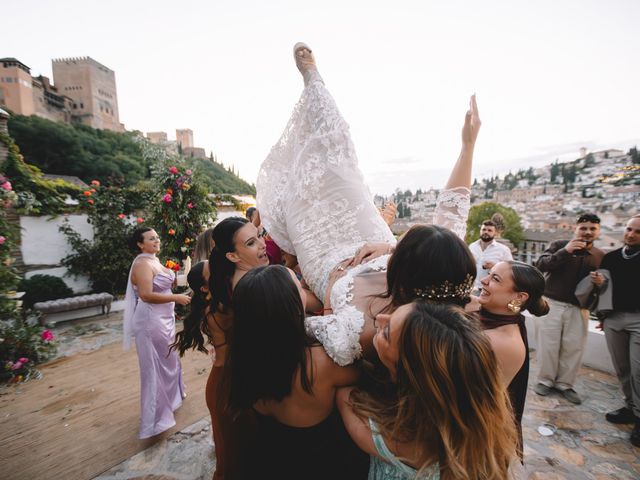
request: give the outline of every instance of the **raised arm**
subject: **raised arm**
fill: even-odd
[[[461,151],[456,163],[453,168],[447,183],[444,189],[453,189],[461,187],[469,189],[471,185],[472,164],[475,145],[481,124],[475,94],[470,97],[470,107],[466,114],[461,136],[462,144]]]
[[[475,96],[474,94],[470,100],[470,108],[466,113],[461,135],[462,144],[460,154],[453,168],[445,188],[440,192],[435,209],[433,223],[451,230],[464,240],[466,233],[466,225],[470,204],[470,192],[473,157],[475,145],[481,124]]]

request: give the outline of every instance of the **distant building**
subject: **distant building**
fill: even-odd
[[[176,140],[177,142],[183,150],[185,149],[194,147],[193,132],[191,129],[176,129]]]
[[[186,157],[205,159],[207,158],[204,148],[194,147],[183,147],[182,150],[182,155]]]
[[[35,114],[46,119],[53,121],[69,123],[72,121],[72,111],[73,101],[70,97],[60,94],[55,86],[51,85],[49,78],[41,75],[37,77],[32,78],[33,95],[35,111]]]
[[[105,129],[124,132],[124,127],[119,120],[115,75],[113,71],[89,57],[52,60],[54,85],[46,76],[31,77],[30,68],[15,58],[0,58],[0,105],[20,115],[36,115],[54,121],[69,123],[73,121],[99,129]]]
[[[168,142],[167,132],[147,132],[146,136],[150,143],[157,144],[163,144]]]
[[[35,114],[35,108],[33,98],[32,78],[30,72],[30,68],[15,58],[2,58],[0,61],[0,105],[10,110],[15,113],[23,115],[31,115]]]
[[[52,60],[52,66],[54,82],[59,91],[73,99],[72,112],[75,119],[79,122],[97,129],[105,129],[117,131],[124,131],[124,126],[120,123],[115,76],[115,72],[90,57],[72,57]]]

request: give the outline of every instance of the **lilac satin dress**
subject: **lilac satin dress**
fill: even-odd
[[[175,351],[169,352],[169,347],[175,337],[174,302],[155,304],[147,303],[138,298],[133,316],[132,323],[140,369],[141,393],[141,417],[139,438],[144,439],[160,433],[176,425],[173,412],[181,406],[184,394],[184,386],[179,358]],[[174,276],[164,270],[153,277],[153,293],[170,294]],[[137,290],[134,285],[134,289],[137,298]]]

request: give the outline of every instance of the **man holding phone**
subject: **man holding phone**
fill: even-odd
[[[582,401],[573,387],[581,361],[588,331],[588,310],[581,309],[574,292],[577,285],[581,280],[599,267],[604,255],[603,251],[593,246],[600,233],[600,219],[595,214],[585,213],[577,219],[574,237],[570,240],[558,240],[551,243],[535,264],[546,276],[545,295],[551,309],[547,316],[540,319],[538,328],[537,359],[540,366],[538,380],[534,390],[538,395],[547,395],[554,388],[560,391],[567,400],[578,405]]]

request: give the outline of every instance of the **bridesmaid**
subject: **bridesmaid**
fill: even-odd
[[[171,289],[174,279],[174,273],[162,266],[156,255],[160,249],[160,240],[158,235],[152,228],[142,227],[135,230],[130,240],[130,246],[140,252],[132,262],[125,300],[124,325],[124,349],[129,350],[132,335],[135,339],[140,370],[141,398],[141,414],[139,438],[144,439],[158,434],[176,425],[173,412],[180,407],[185,396],[180,363],[176,353],[168,350],[175,337],[175,325],[174,306],[176,302],[182,305],[190,304],[190,296],[172,293]]]

